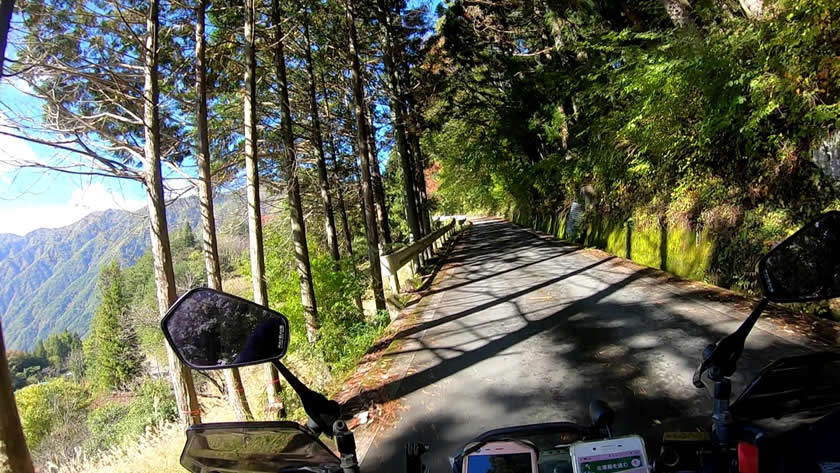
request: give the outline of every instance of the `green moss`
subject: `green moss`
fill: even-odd
[[[585,244],[603,249],[618,256],[629,259],[643,265],[663,270],[688,279],[704,281],[708,273],[715,250],[714,239],[702,232],[697,232],[681,224],[645,225],[634,225],[632,219],[622,221],[604,218],[590,220],[586,235]]]

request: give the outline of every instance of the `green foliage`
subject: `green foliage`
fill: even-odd
[[[644,265],[664,270],[685,278],[703,281],[710,270],[712,257],[715,253],[716,243],[705,234],[696,232],[680,224],[670,224],[666,221],[644,224],[644,218],[634,218],[623,221],[591,216],[586,235],[585,244],[602,248],[616,255],[630,259]]]
[[[582,187],[594,198],[591,242],[623,254],[628,240],[623,220],[632,215],[635,224],[630,236],[634,256],[650,266],[663,267],[686,276],[750,291],[754,262],[771,244],[826,209],[837,207],[838,185],[811,162],[811,150],[840,123],[840,42],[837,38],[840,4],[832,1],[779,0],[760,21],[729,15],[716,4],[697,4],[692,13],[697,28],[678,29],[669,24],[663,9],[647,10],[632,2],[622,2],[620,18],[607,6],[555,4],[540,14],[526,1],[466,7],[456,0],[445,11],[426,61],[428,91],[426,117],[431,127],[423,142],[427,155],[441,164],[439,198],[449,211],[480,211],[509,214],[513,207],[535,225],[544,225],[549,216],[564,212],[572,201],[582,201]],[[495,28],[473,29],[472,23],[491,24],[502,18],[516,18],[504,28],[512,37],[491,35]],[[535,56],[523,53],[541,50],[549,51]],[[668,253],[667,265],[658,256]],[[683,259],[672,257],[686,251]]]
[[[353,269],[354,262],[350,258],[345,258],[338,262],[334,262],[326,251],[315,242],[309,242],[310,259],[320,322],[322,331],[337,327],[333,333],[337,333],[356,324],[365,322],[363,314],[355,304],[355,300],[364,293],[365,283],[360,274]],[[275,220],[264,228],[266,276],[271,307],[289,317],[292,338],[290,348],[293,351],[307,344],[300,293],[300,288],[291,241],[288,237],[288,228]],[[329,343],[329,339],[322,338],[318,343]]]
[[[383,178],[385,189],[386,204],[388,208],[389,225],[393,240],[397,242],[402,241],[408,242],[410,232],[406,218],[404,217],[406,212],[405,201],[402,184],[403,174],[398,155],[395,150],[392,150],[386,163]]]
[[[7,357],[9,368],[12,378],[13,389],[17,390],[29,384],[37,384],[42,376],[42,369],[46,367],[48,363],[46,359],[23,351],[15,351],[7,351]]]
[[[387,312],[382,312],[371,320],[351,320],[331,321],[324,323],[319,331],[320,340],[317,346],[321,350],[324,359],[334,376],[341,377],[355,368],[358,362],[376,341],[390,322],[390,318]]]
[[[66,331],[54,334],[39,342],[33,351],[34,356],[48,361],[50,366],[58,371],[64,368],[64,364],[73,350],[81,349],[81,337],[76,333],[65,330]]]
[[[172,238],[172,249],[177,251],[178,249],[185,248],[194,249],[197,245],[197,241],[189,222],[184,222]]]
[[[286,360],[306,382],[316,390],[329,389],[355,367],[359,360],[381,334],[389,320],[387,313],[366,317],[356,304],[357,299],[361,298],[367,285],[360,272],[354,269],[355,262],[347,256],[337,263],[331,259],[328,252],[314,241],[309,242],[311,264],[320,324],[318,341],[314,344],[307,343],[298,276],[293,260],[294,254],[287,224],[279,216],[264,227],[266,275],[270,305],[274,309],[284,314],[290,321],[291,342]],[[295,395],[289,390],[284,390],[284,399],[293,419],[301,407]],[[240,270],[245,276],[249,274],[247,258],[243,258]]]
[[[19,389],[29,384],[35,384],[43,380],[69,371],[78,381],[84,373],[81,337],[77,333],[66,330],[52,335],[45,340],[39,342],[31,353],[14,350],[7,352],[8,361],[14,389]]]
[[[88,361],[88,373],[93,384],[102,390],[125,389],[142,370],[142,355],[137,334],[132,322],[127,316],[126,298],[124,293],[122,275],[119,266],[115,261],[103,268],[100,275],[99,286],[102,301],[91,321],[90,337],[86,340],[85,349]]]
[[[121,445],[132,440],[145,433],[147,428],[156,428],[177,418],[177,409],[170,385],[167,380],[146,378],[136,391],[133,398],[128,402],[107,402],[90,411],[87,417],[87,425],[89,434],[84,447],[87,452],[94,452]]]
[[[90,394],[84,387],[64,379],[54,379],[42,383],[24,387],[15,393],[16,401],[27,442],[31,449],[37,449],[46,438],[58,428],[77,422],[84,417],[90,402]]]
[[[166,354],[164,348],[164,340],[159,324],[159,313],[154,273],[153,255],[149,249],[131,266],[122,270],[123,289],[127,311],[133,321],[142,352],[159,363],[166,363]],[[201,242],[196,238],[191,226],[185,221],[171,237],[171,250],[174,263],[173,267],[178,291],[182,293],[190,289],[207,284],[203,255],[200,248]]]

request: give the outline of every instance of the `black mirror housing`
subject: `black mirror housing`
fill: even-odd
[[[758,262],[758,278],[765,297],[774,302],[804,302],[825,300],[840,297],[840,211],[832,211],[824,214],[799,230],[774,248]]]
[[[247,366],[281,359],[287,352],[289,340],[289,322],[283,315],[248,300],[207,288],[197,288],[186,293],[171,306],[161,323],[166,340],[183,363],[195,370],[211,370]]]

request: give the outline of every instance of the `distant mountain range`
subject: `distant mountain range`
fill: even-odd
[[[144,210],[133,212],[118,210],[108,210],[94,213],[71,225],[56,229],[39,229],[22,236],[0,233],[0,312],[7,349],[32,349],[36,343],[51,334],[68,329],[83,335],[87,333],[90,318],[98,302],[96,286],[100,266],[115,259],[124,267],[133,264],[149,246],[148,212]],[[170,234],[187,222],[195,229],[199,223],[200,213],[197,197],[191,197],[177,200],[166,208]],[[220,224],[238,214],[244,223],[242,199],[234,195],[222,195],[215,198],[217,218]]]

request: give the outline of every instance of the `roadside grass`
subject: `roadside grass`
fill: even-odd
[[[353,385],[356,378],[351,378],[359,366],[382,351],[382,341],[387,333],[393,334],[397,327],[391,325],[387,312],[377,312],[372,306],[369,311],[347,306],[346,300],[352,300],[352,292],[345,291],[346,281],[320,281],[323,287],[329,289],[335,294],[331,300],[328,291],[322,291],[322,301],[328,302],[324,307],[319,341],[308,344],[299,334],[303,334],[302,321],[294,307],[276,307],[290,316],[290,321],[297,330],[293,335],[292,349],[282,362],[312,389],[333,398],[341,398],[346,392],[346,385]],[[88,457],[80,454],[76,458],[61,465],[50,465],[42,471],[53,473],[133,472],[172,473],[184,471],[179,462],[185,439],[184,429],[176,422],[148,428],[140,438],[113,446]],[[217,385],[222,386],[221,376],[214,376],[214,383],[202,375],[194,375],[197,389],[201,394],[202,421],[206,423],[236,421],[231,410]],[[254,420],[275,420],[267,409],[265,365],[240,368],[243,386]],[[305,421],[306,415],[297,396],[287,383],[282,383],[282,397],[286,411],[286,420]],[[225,290],[246,296],[250,285],[246,277],[225,281]],[[392,296],[404,305],[418,295],[398,294]],[[363,303],[372,302],[372,292],[367,291],[361,296]],[[422,279],[418,276],[411,286],[420,287]]]
[[[149,430],[135,441],[116,447],[109,448],[93,458],[79,456],[73,461],[58,465],[47,465],[46,471],[53,473],[88,473],[101,472],[124,473],[179,473],[185,471],[179,461],[185,438],[184,429],[177,423],[170,423],[153,430]],[[346,334],[354,339],[342,345],[347,347],[346,351],[339,353],[341,360],[330,370],[318,349],[298,350],[287,357],[283,362],[311,388],[330,396],[339,390],[366,352],[375,344],[387,327],[385,323],[368,324],[368,330],[355,334]],[[240,368],[246,397],[255,420],[272,420],[266,408],[264,365]],[[225,399],[207,397],[201,397],[202,421],[206,423],[236,421]],[[283,382],[283,397],[286,407],[288,420],[305,421],[306,416],[295,393],[287,384]]]
[[[98,472],[121,473],[151,472],[158,473],[180,473],[185,471],[179,464],[180,455],[185,439],[183,430],[176,424],[169,424],[154,431],[149,431],[132,443],[117,447],[112,447],[102,453],[95,458],[77,458],[76,461],[63,464],[61,466],[47,465],[47,471],[54,473],[93,473]]]

